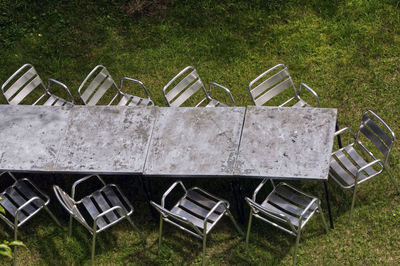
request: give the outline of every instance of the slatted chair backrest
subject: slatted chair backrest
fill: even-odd
[[[188,66],[180,72],[171,80],[164,86],[163,90],[163,94],[169,106],[174,107],[178,107],[185,103],[188,99],[201,90],[204,94],[204,98],[198,103],[195,103],[197,107],[205,101],[210,99],[202,82],[196,70],[193,66]],[[171,85],[177,83],[176,85],[171,88]]]
[[[78,209],[78,208],[75,201],[65,192],[59,187],[56,185],[54,185],[53,188],[56,196],[59,201],[63,207],[83,225],[90,231],[92,231],[92,229],[87,223],[83,216]]]
[[[98,65],[92,70],[84,80],[78,89],[78,93],[85,105],[89,105],[104,104],[103,102],[110,106],[113,102],[116,103],[116,99],[122,95],[119,90],[117,86],[109,73],[105,67],[101,65]]]
[[[368,110],[364,112],[357,136],[358,141],[361,133],[371,141],[379,150],[384,156],[385,160],[385,164],[386,164],[395,139],[395,135],[393,131],[385,122],[385,121],[372,111]]]
[[[53,95],[45,85],[36,70],[33,66],[29,64],[25,64],[20,68],[2,85],[1,90],[4,97],[7,103],[15,105],[20,104],[43,105],[52,106],[56,106],[73,105],[73,99],[65,85],[59,82],[49,78],[49,82],[51,81],[60,85],[65,89],[68,95],[67,96],[71,98],[71,102],[65,100],[55,95]]]
[[[49,94],[42,80],[33,66],[29,64],[25,64],[14,73],[1,87],[2,91],[4,97],[8,103],[16,105],[21,103],[27,96],[34,92],[38,97],[36,97],[32,104],[34,105],[47,95]]]
[[[278,95],[289,89],[293,89],[293,97],[285,101],[284,105],[293,99],[297,98],[297,94],[296,89],[293,83],[292,79],[286,66],[282,64],[279,64],[266,71],[260,75],[249,84],[248,89],[254,104],[257,106],[261,106],[264,105],[273,98]]]

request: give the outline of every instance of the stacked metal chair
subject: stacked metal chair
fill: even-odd
[[[98,65],[91,71],[78,88],[78,93],[82,101],[86,105],[108,105],[131,106],[150,106],[154,105],[147,90],[142,82],[138,80],[127,77],[122,77],[120,80],[120,87],[117,86],[110,74],[104,66]],[[142,88],[147,98],[132,95],[124,92],[123,91],[123,85],[124,81],[128,81],[134,83]]]
[[[66,85],[56,80],[49,78],[47,86],[44,83],[33,66],[29,64],[25,64],[20,68],[11,76],[7,80],[2,86],[1,89],[2,94],[7,103],[15,105],[20,104],[42,105],[53,106],[73,105],[74,101],[72,96]],[[58,85],[64,89],[67,96],[68,96],[69,100],[64,99],[51,93],[52,88],[51,87],[52,84]]]
[[[293,257],[293,265],[296,264],[297,253],[301,232],[306,224],[316,212],[320,214],[322,219],[325,230],[328,232],[328,228],[321,208],[319,199],[303,192],[287,184],[282,182],[275,186],[273,179],[264,179],[255,190],[251,199],[247,197],[245,198],[250,207],[250,211],[249,222],[246,237],[246,250],[248,249],[248,245],[253,216],[278,228],[296,237],[296,242]],[[257,200],[257,195],[268,180],[270,180],[272,185],[272,190],[264,200],[260,201]]]
[[[271,99],[280,94],[282,94],[289,90],[290,91],[288,99],[278,106],[295,107],[307,107],[312,106],[300,97],[303,88],[312,94],[315,99],[317,107],[321,107],[317,93],[304,83],[300,83],[299,90],[295,87],[292,79],[287,68],[284,64],[279,64],[269,69],[250,82],[248,86],[248,89],[253,102],[257,106],[262,106],[267,104]]]
[[[352,218],[357,189],[360,184],[380,174],[381,174],[385,169],[400,194],[400,190],[398,185],[388,168],[388,159],[395,140],[395,135],[391,128],[385,122],[385,121],[371,110],[368,110],[363,113],[360,125],[357,134],[354,134],[350,128],[346,127],[336,132],[335,135],[339,135],[348,132],[353,139],[351,143],[340,149],[332,153],[330,164],[330,170],[329,175],[343,190],[353,190],[353,194],[350,213],[350,222]]]
[[[73,218],[85,227],[92,235],[92,244],[91,255],[92,265],[94,265],[96,235],[113,225],[126,218],[135,230],[137,230],[143,241],[146,242],[145,238],[133,222],[130,217],[133,212],[133,207],[115,184],[107,184],[97,175],[90,175],[78,180],[73,184],[72,188],[71,197],[59,187],[54,184],[53,188],[56,196],[61,204],[70,215],[69,228],[69,234],[71,237],[72,231],[72,226]],[[77,201],[75,200],[76,188],[78,185],[95,177],[102,184],[102,188],[99,189]]]
[[[7,183],[3,178],[8,177],[12,181],[12,185],[8,187],[2,192],[0,194],[0,205],[5,209],[5,214],[0,212],[0,219],[4,221],[9,226],[14,230],[14,240],[18,240],[18,229],[29,220],[38,213],[41,209],[45,209],[53,220],[55,221],[57,225],[61,226],[58,220],[48,208],[47,206],[50,201],[49,197],[33,184],[29,179],[25,178],[19,179],[17,180],[11,172],[0,173],[0,178],[3,184]],[[16,254],[14,254],[14,264],[15,262]]]
[[[243,235],[242,231],[236,222],[229,210],[229,202],[223,199],[217,197],[197,187],[187,189],[180,180],[171,185],[169,189],[163,194],[161,201],[161,205],[151,201],[151,205],[155,207],[160,213],[159,244],[160,249],[162,240],[163,220],[174,225],[180,229],[198,238],[203,240],[203,245],[202,264],[204,265],[205,261],[206,245],[207,236],[217,223],[224,215],[229,217],[240,234]],[[166,198],[179,184],[185,194],[170,208],[166,208]]]
[[[165,85],[163,89],[163,94],[168,106],[175,107],[181,106],[190,99],[194,99],[196,94],[201,94],[200,101],[194,100],[194,102],[189,105],[197,107],[201,106],[210,107],[215,107],[219,106],[224,107],[228,106],[227,104],[215,99],[211,97],[211,90],[213,86],[220,89],[224,92],[228,94],[232,105],[235,106],[235,102],[232,95],[229,90],[225,87],[221,85],[214,82],[209,82],[209,89],[207,92],[201,80],[199,75],[196,70],[193,66],[187,66]]]

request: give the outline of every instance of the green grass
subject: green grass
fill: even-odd
[[[340,125],[348,125],[356,130],[363,111],[370,108],[383,117],[396,133],[400,135],[400,1],[369,0],[335,1],[322,0],[300,1],[167,1],[167,8],[154,13],[129,16],[126,11],[125,1],[15,1],[5,0],[0,2],[0,84],[22,65],[29,62],[34,65],[43,79],[54,78],[66,84],[78,101],[77,88],[90,70],[99,63],[105,65],[116,80],[125,75],[143,81],[156,104],[163,107],[162,87],[177,73],[187,65],[195,65],[203,81],[215,81],[228,87],[232,92],[238,105],[245,106],[251,104],[247,89],[248,83],[265,70],[279,63],[287,65],[296,85],[303,81],[318,93],[323,107],[337,107]],[[298,263],[306,265],[369,264],[397,264],[400,260],[400,199],[387,175],[383,174],[360,187],[352,226],[348,224],[351,197],[332,184],[330,188],[336,229],[324,234],[319,217],[314,217],[301,236]],[[126,221],[99,235],[96,254],[96,264],[105,265],[136,264],[140,265],[201,264],[201,242],[166,225],[163,248],[157,253],[158,220],[153,222],[139,182],[133,178],[126,184],[127,177],[107,177],[108,181],[121,185],[136,209],[133,219],[148,238],[148,243],[145,247]],[[208,240],[207,263],[215,265],[238,264],[242,265],[291,264],[294,238],[258,221],[253,226],[248,254],[244,249],[244,240],[239,237],[227,220],[218,226]],[[26,224],[20,232],[20,239],[25,242],[27,249],[19,249],[18,258],[20,265],[78,265],[90,263],[90,234],[75,222],[73,237],[69,238],[66,231],[56,227],[43,212]],[[53,178],[33,175],[33,180],[53,197],[50,207],[63,222],[64,230],[67,225],[67,218],[50,190]],[[228,182],[224,180],[189,180],[194,184],[213,190],[219,195],[232,201]],[[399,181],[400,153],[397,145],[393,150],[390,160],[393,174]],[[296,185],[322,198],[323,184],[300,183],[295,181]],[[153,180],[157,200],[172,180]],[[12,240],[12,232],[2,223],[0,227],[0,239]],[[249,195],[259,181],[246,181],[244,194]],[[77,176],[65,176],[68,188]],[[0,264],[11,263],[6,258],[0,258]]]

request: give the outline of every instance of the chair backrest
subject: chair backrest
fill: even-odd
[[[297,93],[291,77],[288,70],[286,66],[282,64],[279,64],[266,71],[260,75],[249,84],[248,89],[253,102],[256,106],[260,106],[264,105],[273,98],[289,89],[293,89],[293,95],[290,91],[291,98],[287,99],[282,105],[284,105],[297,97]]]
[[[357,136],[358,141],[361,133],[371,141],[380,152],[384,155],[385,159],[385,164],[386,164],[395,139],[395,135],[393,131],[385,122],[385,121],[372,111],[368,110],[363,113],[362,119]]]
[[[59,201],[64,208],[73,216],[80,222],[89,230],[92,231],[92,228],[88,225],[86,221],[78,209],[76,205],[76,202],[65,192],[59,187],[56,185],[54,185],[53,188],[56,196]]]
[[[188,99],[192,97],[201,90],[204,97],[199,103],[196,103],[196,107],[206,100],[210,100],[205,88],[196,70],[193,66],[188,66],[180,72],[164,86],[163,90],[163,94],[169,106],[174,107],[178,107],[185,103]],[[172,87],[173,84],[177,84]]]
[[[26,97],[32,93],[35,94],[35,100],[31,104],[35,105],[45,96],[49,94],[42,80],[33,66],[29,64],[25,64],[14,73],[1,87],[2,93],[4,97],[8,103],[16,105],[21,103]]]
[[[81,84],[78,90],[78,93],[85,105],[94,105],[99,104],[106,105],[110,105],[117,102],[117,98],[122,96],[117,86],[109,73],[105,67],[101,65],[98,65],[91,71]]]

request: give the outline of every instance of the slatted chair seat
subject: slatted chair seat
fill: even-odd
[[[210,90],[206,91],[205,87],[196,69],[192,66],[188,66],[181,71],[163,87],[163,94],[168,106],[174,107],[178,107],[183,105],[191,99],[195,98],[197,94],[201,94],[201,101],[196,101],[193,105],[196,107],[202,106],[209,107],[218,107],[216,106],[225,107],[229,105],[221,101],[215,99],[211,97],[211,90],[213,86],[223,91],[228,95],[233,106],[235,106],[235,102],[231,93],[227,88],[218,84],[214,82],[209,82],[209,89]]]
[[[45,209],[54,221],[60,226],[61,226],[56,218],[47,206],[50,201],[49,197],[36,187],[29,179],[25,178],[19,179],[17,180],[11,172],[3,172],[0,176],[2,183],[5,183],[3,179],[7,177],[13,182],[12,185],[7,187],[4,191],[0,193],[0,205],[5,209],[5,214],[0,213],[0,219],[4,221],[9,226],[14,230],[14,240],[17,240],[18,236],[18,229],[42,209]],[[16,256],[16,250],[14,250],[14,260]]]
[[[225,215],[229,217],[240,234],[243,234],[229,210],[229,204],[226,200],[220,199],[213,195],[201,189],[196,187],[189,189],[186,188],[181,181],[176,181],[164,194],[161,201],[161,205],[151,201],[151,205],[155,207],[160,213],[160,221],[159,248],[161,245],[163,220],[176,226],[184,231],[189,233],[203,240],[203,265],[205,260],[206,236],[212,230],[221,218]],[[174,204],[172,208],[168,209],[166,208],[165,203],[166,198],[178,184],[184,190],[184,196]]]
[[[98,65],[91,71],[78,88],[78,93],[82,101],[86,105],[107,105],[130,106],[151,106],[155,104],[152,101],[148,92],[143,83],[138,80],[126,77],[120,78],[120,87],[118,87],[110,74],[104,66]],[[147,97],[142,97],[136,96],[123,92],[123,81],[128,81],[139,85],[143,90]]]
[[[305,101],[301,97],[302,88],[304,88],[313,95],[316,101],[316,105],[319,107],[320,105],[317,93],[304,83],[301,83],[299,89],[297,90],[286,66],[282,64],[278,64],[261,74],[256,78],[249,83],[248,89],[254,105],[259,106],[267,105],[269,101],[275,97],[284,93],[289,90],[293,93],[289,93],[290,97],[288,98],[281,104],[278,106],[307,107],[312,106]]]
[[[48,106],[58,106],[73,105],[74,103],[73,97],[67,87],[62,83],[53,79],[48,79],[48,85],[46,86],[33,66],[29,64],[25,64],[20,68],[2,85],[1,90],[3,95],[7,102],[7,103],[15,105],[22,104],[43,105]],[[69,100],[64,99],[51,93],[51,84],[55,84],[63,88],[69,98]]]
[[[296,244],[293,259],[293,263],[295,266],[298,247],[301,231],[307,223],[316,212],[320,214],[326,231],[328,231],[327,227],[320,205],[320,200],[317,198],[300,191],[297,189],[285,183],[279,183],[276,187],[272,179],[271,182],[273,189],[263,201],[257,201],[257,195],[266,183],[268,179],[264,179],[256,189],[254,192],[252,199],[246,197],[246,200],[250,207],[250,215],[246,239],[246,250],[248,249],[248,245],[252,221],[253,216],[278,228],[292,235],[296,236]]]
[[[353,196],[350,213],[350,220],[351,222],[355,202],[356,192],[358,185],[378,175],[386,170],[396,188],[400,192],[399,188],[396,181],[391,174],[387,165],[389,157],[395,138],[394,132],[391,129],[380,117],[371,110],[367,110],[362,117],[360,126],[356,135],[347,127],[337,131],[335,135],[338,136],[346,132],[351,134],[353,141],[348,145],[333,152],[330,161],[330,169],[329,176],[343,189],[353,189]],[[377,151],[375,153],[367,147],[375,147]]]
[[[95,244],[96,234],[126,218],[133,227],[140,235],[144,242],[146,242],[146,240],[131,219],[130,216],[133,212],[133,207],[115,184],[107,184],[97,175],[89,175],[73,183],[71,196],[70,196],[55,184],[53,187],[56,197],[64,208],[70,215],[69,233],[71,236],[72,230],[72,218],[76,219],[79,222],[93,235],[92,246],[92,264],[94,264]],[[89,195],[85,196],[80,201],[75,201],[74,196],[78,185],[92,178],[97,178],[103,186]]]

